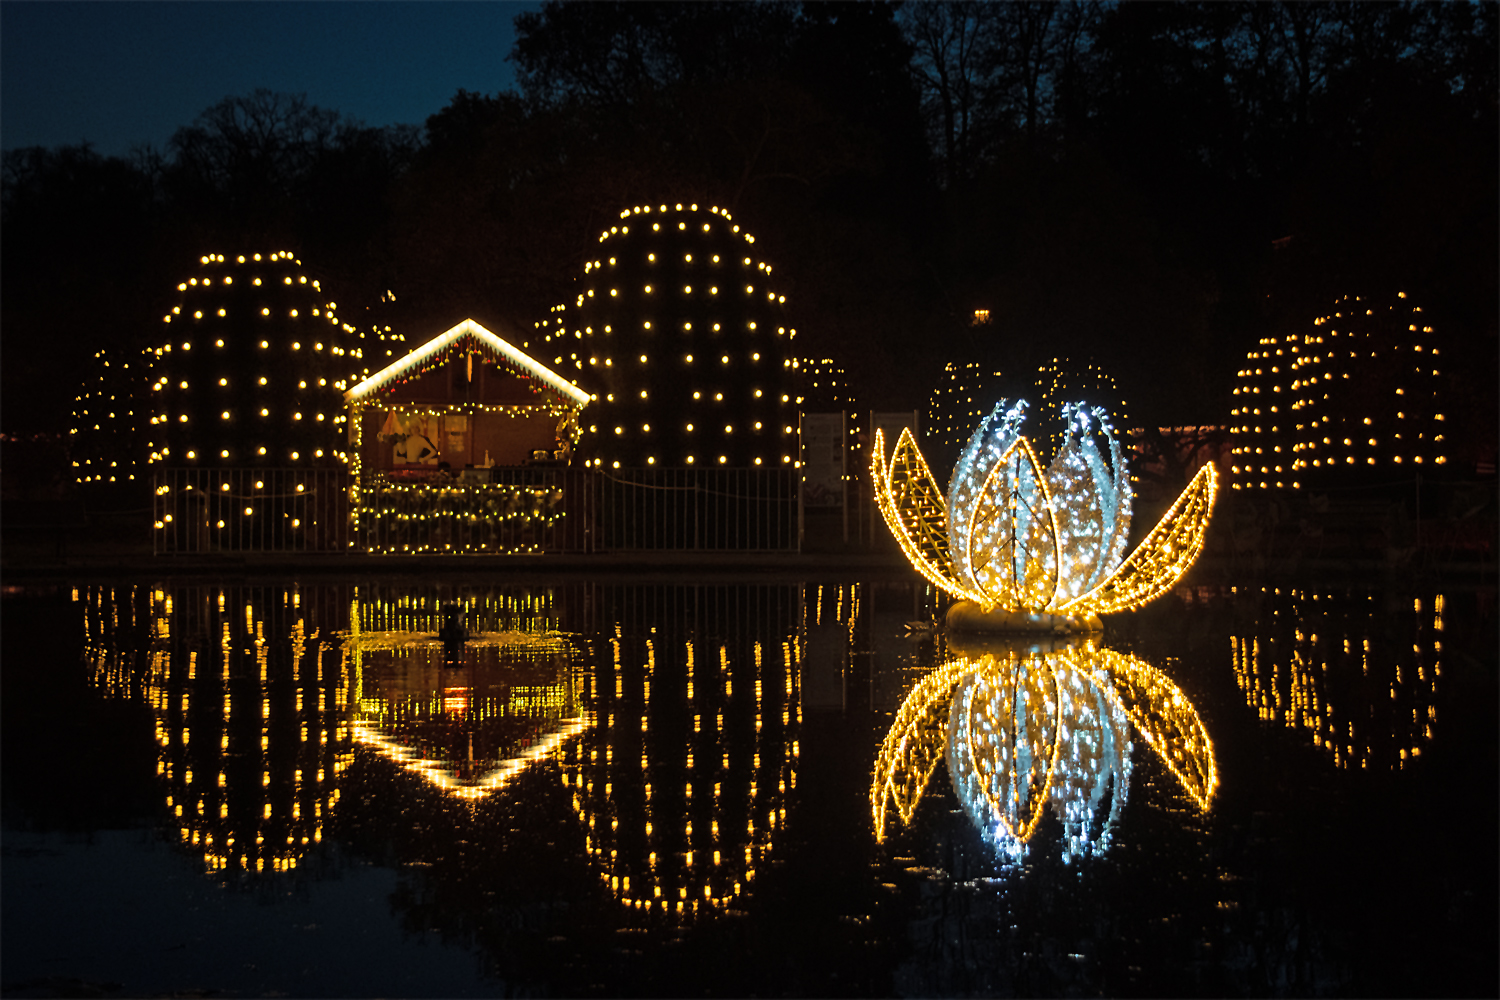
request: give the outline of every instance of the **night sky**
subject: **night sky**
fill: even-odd
[[[541,3],[479,2],[258,2],[70,2],[6,0],[0,4],[0,144],[5,149],[90,142],[103,155],[124,155],[140,144],[163,149],[174,132],[224,97],[247,94],[258,87],[307,96],[308,102],[375,125],[421,124],[462,89],[489,94],[513,86],[515,72],[506,59],[514,42],[513,17]]]

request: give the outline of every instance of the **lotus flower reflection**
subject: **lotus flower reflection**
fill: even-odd
[[[888,525],[915,568],[940,589],[989,610],[1086,616],[1138,607],[1165,592],[1185,573],[1200,552],[1218,482],[1213,463],[1204,466],[1134,553],[1124,555],[1130,524],[1131,491],[1119,443],[1102,410],[1074,403],[1063,406],[1067,427],[1063,444],[1045,473],[1027,438],[1019,433],[1026,403],[1001,401],[977,428],[955,466],[946,496],[939,488],[908,429],[903,429],[887,465],[883,433],[877,430],[871,464],[877,500]]]
[[[952,660],[926,676],[910,691],[880,749],[870,794],[877,840],[883,842],[890,812],[908,826],[939,761],[945,759],[955,793],[972,822],[1001,855],[1017,862],[1049,808],[1061,824],[1064,861],[1108,847],[1129,791],[1133,725],[1198,807],[1207,810],[1219,784],[1212,744],[1193,706],[1170,679],[1141,659],[1117,652],[1077,646],[1049,653],[987,655]]]

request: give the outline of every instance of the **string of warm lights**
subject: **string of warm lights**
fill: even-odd
[[[424,371],[446,363],[456,354],[479,353],[486,354],[520,374],[538,381],[555,394],[573,403],[575,409],[583,407],[589,400],[589,396],[575,385],[564,380],[526,354],[471,319],[467,319],[437,336],[348,390],[344,395],[346,401],[353,403],[412,378]]]
[[[481,552],[522,555],[546,549],[551,529],[566,516],[561,489],[484,483],[441,484],[391,482],[380,476],[362,487],[357,518],[365,551],[397,554]]]

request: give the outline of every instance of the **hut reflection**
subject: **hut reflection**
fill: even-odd
[[[1211,740],[1191,703],[1167,676],[1137,657],[1097,647],[1090,641],[995,642],[969,649],[924,676],[909,692],[877,755],[870,796],[877,841],[884,841],[892,813],[902,826],[909,825],[940,761],[945,762],[955,793],[975,826],[1003,859],[1018,863],[1048,810],[1061,823],[1064,861],[1108,848],[1130,790],[1132,728],[1146,741],[1200,809],[1208,810],[1219,783]]]
[[[351,679],[355,709],[351,729],[354,738],[446,792],[465,799],[481,798],[503,787],[531,763],[545,759],[588,725],[572,663],[572,648],[566,635],[550,631],[486,630],[483,619],[450,651],[437,631],[361,629],[360,622],[392,617],[392,608],[365,609],[357,596],[351,616],[354,626],[344,647],[344,668]],[[442,627],[436,611],[428,624]]]
[[[1242,618],[1230,639],[1237,683],[1260,719],[1305,732],[1342,768],[1400,770],[1431,741],[1437,720],[1436,693],[1442,667],[1445,595],[1438,593],[1403,598],[1270,587],[1241,591]]]

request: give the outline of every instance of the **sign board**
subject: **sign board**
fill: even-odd
[[[844,506],[846,481],[845,414],[841,411],[836,413],[804,413],[801,417],[800,443],[802,468],[802,501],[805,508],[836,508]]]

